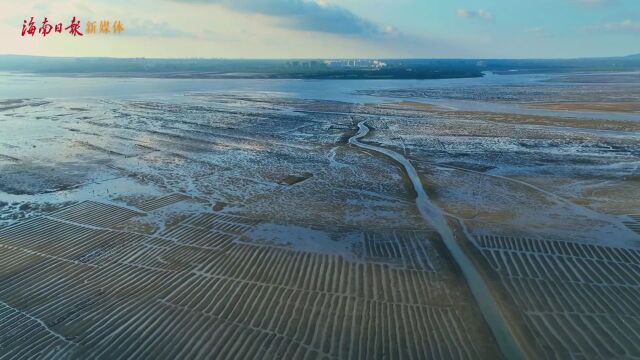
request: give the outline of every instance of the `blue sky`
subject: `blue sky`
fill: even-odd
[[[125,0],[24,0],[18,3],[11,0],[0,0],[0,53],[76,56],[215,57],[243,58],[338,57],[420,57],[424,58],[461,57],[538,58],[606,56],[640,53],[640,0]],[[53,20],[66,21],[73,15],[82,20],[119,19],[125,24],[125,32],[119,35],[97,35],[76,39],[63,36],[27,39],[20,36],[22,21],[33,16],[37,20],[45,16]]]

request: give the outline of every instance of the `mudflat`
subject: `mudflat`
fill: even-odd
[[[493,98],[508,99],[504,88],[445,82],[421,89],[368,90],[363,101],[317,99],[268,91],[182,91],[134,96],[7,100],[0,116],[0,316],[0,357],[13,358],[269,358],[434,358],[497,359],[505,353],[504,344],[514,344],[527,358],[621,358],[639,356],[640,201],[638,123],[605,111],[598,117],[560,112],[529,114],[520,108],[474,111],[454,108],[469,101],[494,106]],[[478,295],[442,236],[450,232],[490,293]],[[539,94],[540,81],[513,86],[514,105]],[[570,99],[585,89],[573,90],[564,82],[561,89]],[[489,317],[484,307],[491,299],[498,311]],[[544,92],[555,95],[563,92],[544,82]],[[589,83],[593,94],[608,87]],[[417,196],[430,207],[420,212]],[[304,87],[326,86],[309,81]],[[435,223],[428,214],[442,216]]]
[[[640,102],[620,102],[616,103],[608,102],[563,102],[561,103],[539,103],[527,105],[536,108],[551,109],[555,110],[584,111],[614,112],[640,112]]]

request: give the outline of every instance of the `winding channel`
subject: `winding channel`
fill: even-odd
[[[527,358],[511,331],[488,287],[483,278],[471,260],[465,253],[456,240],[442,210],[437,207],[426,194],[416,170],[409,160],[400,154],[388,149],[360,142],[359,140],[366,136],[370,130],[365,121],[361,121],[358,125],[358,132],[349,139],[349,143],[358,147],[383,154],[401,164],[405,170],[417,195],[416,200],[416,205],[422,217],[430,225],[439,233],[446,247],[461,270],[466,281],[478,305],[485,320],[488,324],[496,340],[501,351],[507,359],[523,359]]]

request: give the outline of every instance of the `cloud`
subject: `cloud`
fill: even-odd
[[[581,28],[582,31],[589,32],[625,32],[636,33],[640,32],[640,22],[634,20],[628,19],[623,21],[614,23],[610,23],[585,27]]]
[[[159,22],[151,20],[144,20],[134,19],[124,23],[124,31],[120,34],[131,36],[167,37],[170,38],[194,38],[198,36],[196,34],[184,31],[172,26],[167,22]]]
[[[347,35],[367,36],[388,34],[389,27],[383,27],[371,21],[357,15],[345,8],[331,4],[324,0],[201,0],[173,0],[178,2],[187,3],[218,4],[236,11],[260,14],[281,18],[283,26],[291,29]]]
[[[482,9],[476,10],[458,9],[456,15],[457,13],[457,16],[462,18],[477,19],[489,21],[493,20],[493,15],[492,13]]]
[[[382,29],[382,30],[385,34],[390,35],[399,35],[401,34],[399,30],[395,27],[391,26],[387,26]]]
[[[572,0],[572,1],[581,5],[588,6],[598,6],[607,5],[615,2],[615,0]]]
[[[539,37],[547,37],[551,36],[547,31],[547,30],[541,27],[533,27],[535,28],[530,28],[525,30],[526,33],[532,35]]]

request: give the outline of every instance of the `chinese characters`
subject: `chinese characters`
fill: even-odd
[[[101,33],[119,33],[123,31],[124,27],[121,22],[122,21],[117,20],[112,23],[112,27],[110,21],[106,20],[101,20],[99,23],[99,28],[96,21],[89,21],[87,22],[85,31],[86,33],[95,34],[97,30]]]
[[[98,32],[104,34],[111,33],[118,34],[125,30],[121,21],[117,20],[112,22],[108,20],[100,20],[99,24],[95,21],[87,21],[84,32],[81,32],[81,21],[74,16],[66,28],[61,22],[57,23],[50,23],[48,18],[45,16],[41,23],[37,24],[34,21],[34,17],[32,17],[28,20],[24,20],[21,33],[22,37],[29,36],[33,37],[37,35],[45,37],[53,33],[67,33],[75,37],[78,36],[84,36],[84,34],[95,34]]]

